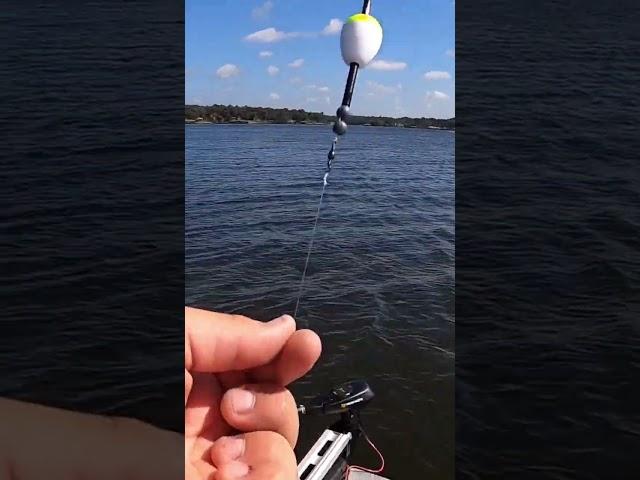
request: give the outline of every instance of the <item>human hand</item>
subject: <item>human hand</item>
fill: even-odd
[[[308,372],[319,358],[321,347],[319,336],[308,330],[295,330],[295,320],[286,315],[267,323],[256,321],[243,316],[222,314],[186,307],[185,313],[185,480],[245,478],[249,480],[297,480],[297,466],[293,449],[297,440],[299,424],[296,402],[285,387]]]

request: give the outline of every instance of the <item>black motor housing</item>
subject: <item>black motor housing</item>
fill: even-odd
[[[373,399],[375,395],[368,384],[365,380],[353,380],[334,387],[328,394],[314,398],[306,408],[306,413],[313,415],[322,415],[341,414],[350,411],[354,411],[362,409],[365,405]]]

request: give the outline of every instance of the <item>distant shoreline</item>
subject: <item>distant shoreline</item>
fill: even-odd
[[[233,125],[252,124],[271,125],[275,124],[284,125],[329,125],[332,123],[314,122],[284,122],[262,121],[251,120],[237,121],[213,121],[185,119],[185,124],[218,124]]]
[[[324,122],[288,122],[258,121],[251,120],[243,121],[217,121],[199,120],[185,119],[185,125],[284,125],[307,126],[328,126],[332,125],[332,122],[322,123]],[[423,127],[412,126],[390,125],[357,124],[353,126],[395,128],[417,129],[424,130],[440,130],[455,131],[455,128],[431,126]]]
[[[335,115],[327,115],[322,112],[309,112],[302,109],[297,109],[227,105],[216,105],[207,106],[193,105],[185,105],[185,124],[256,124],[331,125],[335,119]],[[356,125],[405,128],[411,128],[455,131],[455,117],[447,119],[427,118],[396,117],[349,115],[347,122],[351,127]]]
[[[288,122],[284,123],[264,121],[236,121],[224,122],[200,121],[185,119],[185,125],[282,125],[305,126],[330,126],[332,122],[326,123],[316,123],[294,122]],[[422,127],[417,127],[413,126],[407,127],[396,125],[382,125],[361,124],[353,126],[389,128],[419,129],[422,130],[440,130],[455,131],[455,128],[439,127],[434,126]]]

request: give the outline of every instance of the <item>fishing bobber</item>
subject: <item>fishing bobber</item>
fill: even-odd
[[[364,13],[359,13],[349,17],[342,27],[340,43],[342,56],[345,63],[349,66],[354,63],[363,68],[373,60],[381,48],[383,37],[383,31],[381,25],[375,17]]]
[[[380,50],[383,38],[383,30],[377,19],[369,14],[370,8],[370,2],[365,2],[362,13],[355,14],[348,18],[342,27],[340,44],[343,61],[350,67],[342,103],[336,113],[337,118],[333,125],[333,130],[336,135],[345,135],[347,128],[346,119],[348,115],[358,70],[360,68],[365,68],[375,57]]]

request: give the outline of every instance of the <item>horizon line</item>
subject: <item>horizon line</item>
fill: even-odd
[[[306,110],[303,108],[283,107],[261,106],[230,104],[215,103],[207,105],[193,104],[189,104],[185,103],[184,107],[200,107],[204,108],[208,107],[219,106],[243,108],[243,107],[250,108],[269,108],[273,110],[294,110],[303,111],[307,113],[316,113],[331,117],[336,115],[328,115],[323,112],[325,111],[316,111]],[[405,115],[400,117],[396,117],[388,115],[364,115],[352,114],[349,116],[358,117],[389,118],[394,119],[408,118],[409,119],[420,119],[447,120],[445,121],[455,120],[456,117],[440,118],[436,117],[413,117]]]

